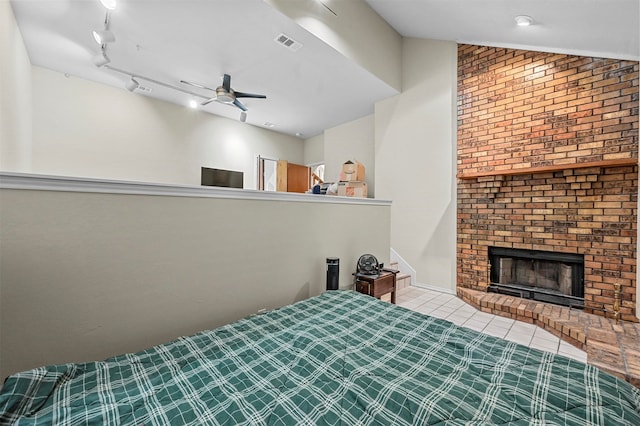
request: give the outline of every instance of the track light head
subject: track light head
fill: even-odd
[[[102,30],[94,30],[93,33],[94,40],[100,45],[115,42],[115,35],[109,30],[106,29]]]
[[[134,77],[130,77],[132,78],[125,84],[125,88],[129,91],[132,92],[136,90],[139,86],[138,80],[137,82]]]

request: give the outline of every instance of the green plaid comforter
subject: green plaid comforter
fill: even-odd
[[[0,394],[0,424],[31,424],[224,425],[515,425],[542,424],[565,425],[640,425],[640,390],[592,366],[488,336],[353,292],[333,291],[305,301],[136,353],[118,356],[104,361],[43,367],[8,377]]]

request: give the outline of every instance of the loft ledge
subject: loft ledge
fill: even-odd
[[[205,198],[215,198],[249,200],[338,204],[349,204],[390,206],[392,201],[386,200],[325,195],[262,191],[247,189],[237,189],[213,187],[126,181],[76,177],[9,172],[0,172],[0,189],[53,191],[116,194],[162,196],[171,196]]]

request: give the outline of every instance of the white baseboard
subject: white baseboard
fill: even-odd
[[[455,289],[453,289],[435,286],[422,283],[418,283],[414,284],[411,284],[414,286],[420,288],[439,292],[447,294],[456,295],[456,293]]]

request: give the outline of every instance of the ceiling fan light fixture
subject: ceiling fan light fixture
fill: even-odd
[[[115,9],[117,5],[117,1],[115,0],[100,0],[100,2],[106,9],[111,10],[115,10]]]
[[[133,77],[125,84],[125,87],[128,91],[132,92],[136,90],[139,86],[139,83]]]
[[[239,108],[242,112],[248,109],[238,98],[249,98],[266,99],[265,95],[241,92],[242,91],[234,91],[231,87],[231,76],[225,73],[222,77],[223,81],[221,86],[219,86],[215,89],[210,88],[197,83],[193,83],[185,80],[180,80],[181,83],[216,92],[216,96],[207,99],[200,105],[205,106],[214,101]]]
[[[93,33],[94,40],[100,45],[115,42],[115,35],[110,30],[104,29],[106,30],[94,30]]]
[[[522,27],[526,26],[530,26],[534,20],[529,16],[524,15],[520,15],[515,17],[515,21],[517,25]]]
[[[97,55],[93,58],[93,62],[95,66],[100,67],[102,67],[110,63],[110,60],[104,51],[101,51],[101,53]]]
[[[218,87],[216,90],[216,101],[227,104],[231,104],[235,101],[235,97],[230,94],[232,93],[228,93],[223,87]]]

